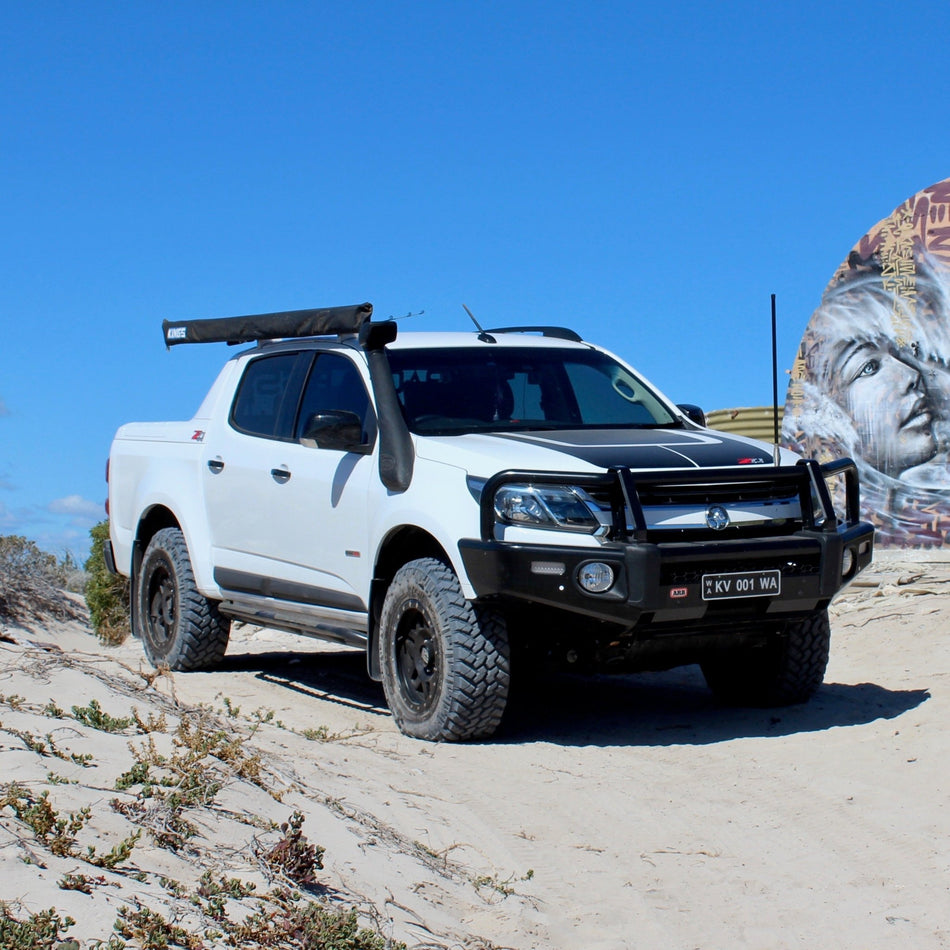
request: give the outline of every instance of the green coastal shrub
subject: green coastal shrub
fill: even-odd
[[[104,644],[115,645],[122,643],[130,633],[129,616],[129,584],[127,579],[119,575],[113,575],[107,569],[103,551],[105,542],[109,539],[109,522],[105,519],[90,530],[92,541],[91,553],[85,564],[86,578],[85,597],[90,613],[90,619],[97,636]]]

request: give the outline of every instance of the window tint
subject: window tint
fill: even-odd
[[[290,353],[257,359],[249,362],[236,395],[232,410],[231,421],[234,427],[246,433],[273,438],[281,435],[278,423],[281,416],[281,409],[299,354]]]
[[[409,428],[414,432],[447,434],[479,430],[498,431],[539,428],[670,426],[676,424],[672,415],[642,381],[606,354],[590,349],[547,349],[509,348],[499,345],[483,348],[391,350],[389,356],[395,387]]]
[[[566,368],[582,419],[605,425],[651,425],[666,414],[656,399],[641,383],[618,366],[609,364],[568,364]]]
[[[360,373],[348,358],[331,353],[319,353],[316,358],[304,391],[295,431],[295,438],[299,439],[307,429],[307,423],[312,414],[332,410],[345,410],[357,413],[363,424],[363,442],[369,441],[369,429],[373,427],[372,415],[369,411],[370,401]]]

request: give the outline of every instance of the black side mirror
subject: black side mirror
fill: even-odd
[[[678,404],[677,408],[681,410],[687,418],[696,424],[702,427],[706,427],[707,423],[706,417],[704,412],[699,406],[691,404]]]
[[[348,410],[326,410],[311,414],[306,421],[300,441],[304,446],[368,454],[372,449],[372,445],[362,442],[362,421],[356,413]]]

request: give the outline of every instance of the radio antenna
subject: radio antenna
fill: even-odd
[[[777,343],[776,296],[773,292],[771,296],[771,321],[772,343],[772,372],[773,394],[773,424],[774,462],[775,466],[780,466],[779,423],[778,392]]]
[[[497,341],[483,329],[468,306],[463,303],[462,306],[479,332],[478,339],[483,342],[494,343]]]
[[[481,333],[485,332],[482,326],[478,322],[474,315],[468,306],[464,304],[461,304],[477,329]]]

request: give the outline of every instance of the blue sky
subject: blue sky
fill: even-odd
[[[536,322],[568,325],[628,359],[672,398],[714,408],[766,404],[771,400],[769,294],[778,295],[780,368],[789,368],[802,332],[836,266],[866,230],[919,190],[950,175],[950,124],[939,105],[946,73],[946,2],[835,4],[824,2],[431,2],[47,2],[4,4],[0,80],[0,172],[3,184],[0,287],[0,534],[25,534],[53,553],[88,553],[88,529],[103,516],[104,466],[113,432],[124,421],[189,418],[229,352],[223,345],[163,349],[160,321],[373,301],[377,317],[424,311],[401,329],[467,329],[466,303],[485,326]]]

